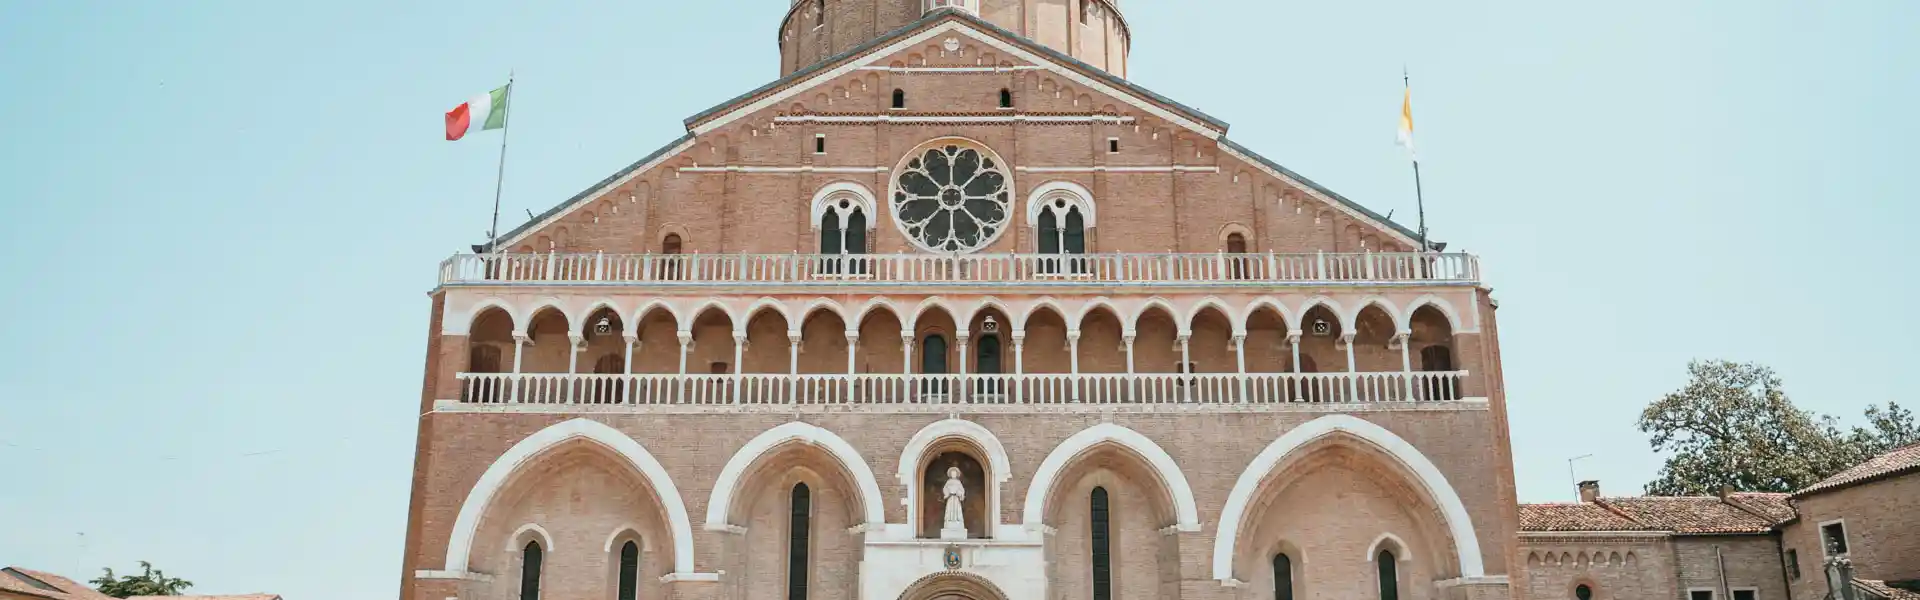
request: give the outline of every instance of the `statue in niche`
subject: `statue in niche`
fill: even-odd
[[[943,537],[947,537],[946,532],[956,531],[960,532],[960,536],[964,539],[966,530],[962,506],[966,493],[965,487],[961,479],[961,470],[956,466],[951,466],[946,471],[947,477],[942,493],[945,502],[944,511]]]

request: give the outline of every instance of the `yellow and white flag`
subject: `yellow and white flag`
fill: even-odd
[[[1408,87],[1403,98],[1403,105],[1397,137],[1398,144],[1406,148],[1410,154],[1415,154],[1414,129],[1411,107],[1411,94],[1410,87]]]

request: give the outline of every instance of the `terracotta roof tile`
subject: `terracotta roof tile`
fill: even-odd
[[[17,594],[54,600],[113,600],[108,596],[100,593],[85,585],[63,577],[49,573],[17,567],[8,567],[0,570],[0,591]]]
[[[1790,503],[1791,495],[1784,493],[1734,493],[1729,498],[1730,503],[1771,521],[1775,526],[1797,518],[1798,512]]]
[[[1520,526],[1522,531],[1535,532],[1591,532],[1614,531],[1648,531],[1653,529],[1596,504],[1521,504],[1520,509]]]
[[[1717,497],[1625,497],[1602,499],[1602,502],[1636,521],[1658,529],[1684,534],[1744,534],[1769,532],[1777,522],[1723,501]]]
[[[1866,483],[1880,479],[1912,472],[1920,472],[1920,444],[1912,444],[1876,457],[1832,476],[1807,488],[1792,494],[1797,497],[1819,493]]]
[[[221,595],[179,596],[134,596],[127,600],[281,600],[281,596],[272,594],[259,594]]]
[[[1920,593],[1891,587],[1882,581],[1855,579],[1856,588],[1862,588],[1879,597],[1889,600],[1920,600]]]

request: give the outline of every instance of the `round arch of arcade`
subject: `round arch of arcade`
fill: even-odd
[[[1142,320],[1158,313],[1173,321],[1182,333],[1191,333],[1198,318],[1215,315],[1226,319],[1235,334],[1244,334],[1256,313],[1269,312],[1296,334],[1307,332],[1309,314],[1323,308],[1332,318],[1329,324],[1348,330],[1355,328],[1364,311],[1381,309],[1396,332],[1408,331],[1418,310],[1431,307],[1455,333],[1478,333],[1478,324],[1446,298],[1435,294],[1414,294],[1401,297],[1370,295],[1345,301],[1322,296],[1274,296],[1240,297],[1230,300],[1221,296],[1115,298],[1101,297],[1059,299],[1047,297],[1005,301],[995,297],[891,296],[849,302],[823,297],[713,297],[663,298],[623,302],[612,298],[480,297],[458,306],[450,305],[442,323],[442,335],[468,335],[480,319],[494,313],[508,322],[514,335],[527,335],[537,319],[553,318],[567,331],[580,335],[598,325],[603,312],[616,327],[609,334],[633,336],[648,318],[669,320],[677,333],[691,333],[699,319],[725,319],[736,335],[745,333],[749,321],[767,312],[779,317],[796,335],[802,322],[828,313],[838,318],[848,334],[859,334],[858,324],[879,313],[889,313],[908,330],[935,311],[944,312],[956,321],[969,321],[990,311],[1003,312],[1016,335],[1035,317],[1050,313],[1064,322],[1069,333],[1077,331],[1102,312],[1117,319],[1126,333],[1137,333]]]

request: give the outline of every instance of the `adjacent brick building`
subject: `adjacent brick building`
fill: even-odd
[[[1920,444],[1887,453],[1793,494],[1728,493],[1718,497],[1601,497],[1597,482],[1582,483],[1582,503],[1521,505],[1519,551],[1526,561],[1515,582],[1518,597],[1598,599],[1677,598],[1688,600],[1828,599],[1830,593],[1828,559],[1844,556],[1852,567],[1850,576],[1858,600],[1920,600],[1920,564]]]
[[[685,120],[687,134],[483,247],[445,262],[432,304],[402,599],[1167,599],[1376,598],[1472,600],[1509,598],[1517,515],[1493,301],[1472,255],[1445,253],[1407,229],[1230,140],[1227,123],[1125,80],[1131,41],[1121,7],[1111,0],[799,0],[779,30],[783,78]],[[959,527],[946,526],[947,469],[960,470]]]

